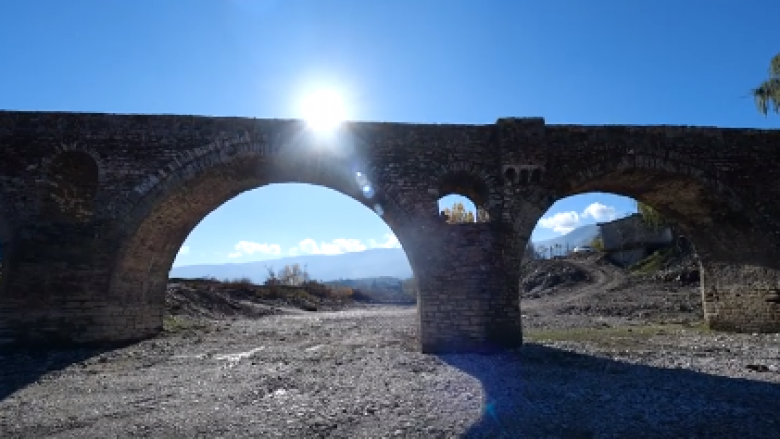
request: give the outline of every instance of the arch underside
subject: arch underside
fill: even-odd
[[[555,191],[560,198],[591,192],[607,192],[630,197],[650,205],[694,242],[701,259],[734,261],[735,248],[740,248],[740,258],[747,264],[765,264],[769,262],[763,255],[766,245],[765,240],[758,240],[752,248],[741,244],[747,241],[753,242],[760,232],[769,232],[769,227],[753,208],[753,203],[742,194],[737,193],[721,182],[694,168],[677,164],[671,165],[659,160],[655,161],[656,166],[640,166],[635,163],[627,166],[625,161],[593,166],[571,178],[564,189]]]
[[[485,181],[472,173],[465,171],[451,171],[439,177],[438,186],[439,197],[457,194],[466,197],[479,208],[485,208],[490,195],[489,188]]]
[[[337,191],[353,199],[372,210],[375,204],[383,204],[377,197],[370,199],[364,198],[352,172],[334,172],[332,166],[306,166],[291,168],[284,168],[262,156],[238,158],[207,167],[187,180],[168,182],[161,194],[140,203],[144,207],[133,215],[137,218],[134,228],[127,232],[128,239],[120,251],[112,276],[110,294],[113,300],[123,303],[143,303],[162,304],[169,271],[180,247],[191,231],[210,213],[229,200],[246,191],[277,183],[302,183],[320,186]],[[388,220],[386,214],[381,217],[389,225],[403,246],[403,238]],[[275,206],[266,206],[270,216]],[[411,255],[407,254],[411,264]],[[382,206],[386,213],[387,206]]]

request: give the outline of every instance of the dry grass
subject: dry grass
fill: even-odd
[[[250,278],[246,277],[240,277],[242,278],[231,279],[233,280],[225,279],[219,283],[227,287],[238,288],[250,288],[258,286],[252,282]]]
[[[299,302],[308,308],[316,307],[316,304],[325,299],[340,302],[352,300],[354,292],[351,288],[336,286],[329,286],[316,281],[308,281],[300,285],[289,285],[273,284],[259,285],[254,283],[247,277],[220,280],[213,277],[206,277],[197,279],[170,278],[169,282],[176,283],[187,283],[201,286],[213,291],[231,290],[254,296],[260,299],[285,299]]]
[[[593,328],[577,328],[542,330],[527,330],[524,334],[524,339],[529,342],[543,343],[548,342],[583,342],[607,348],[626,348],[646,346],[653,337],[668,335],[676,335],[686,332],[710,332],[704,322],[698,322],[693,324],[651,324],[639,326],[628,326]]]
[[[163,318],[163,331],[167,333],[178,333],[193,330],[203,329],[208,325],[180,315],[165,315]]]

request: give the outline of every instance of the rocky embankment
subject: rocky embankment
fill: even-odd
[[[523,300],[527,343],[523,348],[497,355],[425,355],[418,352],[415,307],[371,306],[324,311],[305,311],[298,307],[238,299],[231,305],[213,305],[213,295],[200,300],[197,292],[170,292],[167,332],[154,339],[112,350],[78,350],[42,353],[14,353],[3,356],[0,389],[0,437],[112,438],[117,437],[443,438],[462,437],[507,438],[778,438],[780,430],[780,337],[776,335],[712,333],[701,327],[696,309],[678,310],[691,293],[676,283],[647,283],[637,288],[634,277],[588,260],[548,268],[557,281],[540,282],[541,272],[528,276]]]
[[[703,314],[699,283],[679,280],[680,273],[688,273],[687,268],[678,265],[666,268],[669,275],[634,273],[614,265],[603,259],[600,255],[595,254],[585,257],[534,261],[524,267],[524,274],[521,284],[521,307],[525,316],[524,325],[529,328],[596,327],[606,324],[622,325],[678,323],[685,324],[701,322]]]

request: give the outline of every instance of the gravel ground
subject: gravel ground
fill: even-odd
[[[778,335],[726,335],[678,325],[591,329],[537,328],[527,333],[528,343],[520,350],[497,355],[425,355],[415,352],[415,309],[407,307],[378,306],[366,309],[319,313],[273,315],[256,319],[242,317],[183,330],[130,346],[105,352],[85,350],[25,355],[19,353],[4,356],[0,387],[0,438],[31,437],[197,437],[372,438],[395,437],[424,438],[474,437],[541,438],[737,438],[780,438],[780,343]]]
[[[635,278],[595,257],[537,262],[524,279],[522,303],[526,343],[523,348],[498,355],[424,355],[417,352],[416,308],[396,306],[317,304],[318,313],[289,307],[293,302],[261,300],[243,290],[220,289],[198,290],[176,284],[169,290],[167,332],[154,339],[116,349],[7,354],[0,357],[0,438],[222,437],[343,438],[481,438],[780,438],[780,335],[725,334],[707,331],[702,328],[700,297],[696,287]]]

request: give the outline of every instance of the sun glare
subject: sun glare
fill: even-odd
[[[326,132],[335,130],[345,118],[345,108],[342,100],[337,92],[330,90],[323,90],[309,95],[303,105],[303,116],[312,129],[319,132]]]

